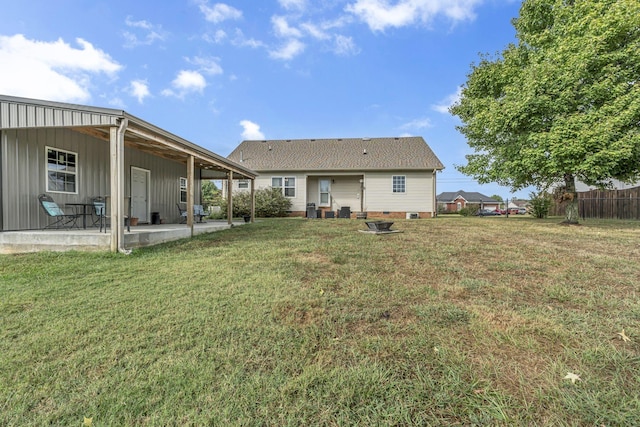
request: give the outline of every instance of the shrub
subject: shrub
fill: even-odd
[[[269,187],[267,188],[259,189],[255,191],[255,213],[256,217],[282,217],[286,216],[291,207],[291,201],[283,195],[281,189]],[[233,198],[233,216],[236,217],[250,215],[251,211],[251,193],[247,191],[234,193]],[[222,198],[218,201],[221,208],[221,212],[226,218],[227,206],[227,200]]]
[[[465,217],[474,215],[480,208],[480,205],[476,204],[468,204],[463,208],[458,211],[458,212],[461,216],[465,216]]]
[[[549,213],[552,202],[552,196],[544,192],[537,193],[539,194],[533,193],[530,194],[530,205],[531,207],[530,212],[532,216],[542,219],[547,217]]]

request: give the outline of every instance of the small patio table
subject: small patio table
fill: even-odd
[[[65,203],[65,206],[69,206],[73,208],[77,215],[82,215],[83,221],[82,219],[83,227],[85,230],[86,228],[86,217],[92,215],[92,213],[91,209],[93,208],[93,204],[89,203]],[[82,208],[82,212],[77,212],[78,208]]]

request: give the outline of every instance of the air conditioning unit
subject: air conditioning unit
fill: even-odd
[[[417,213],[413,213],[407,212],[406,215],[406,219],[419,219],[419,214]]]

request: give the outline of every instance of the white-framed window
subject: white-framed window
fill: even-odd
[[[51,147],[45,147],[46,151],[46,176],[47,182],[46,184],[47,192],[56,192],[77,194],[77,153]]]
[[[248,189],[249,187],[249,181],[247,180],[239,180],[238,183],[238,188],[241,189]]]
[[[392,192],[395,193],[405,193],[406,191],[406,176],[392,176]]]
[[[319,207],[327,207],[331,205],[331,199],[330,195],[331,181],[328,179],[319,179]]]
[[[183,203],[187,203],[187,178],[182,177],[181,176],[179,180],[180,194],[180,202]]]
[[[272,187],[281,189],[285,197],[293,198],[296,197],[296,177],[272,177]]]

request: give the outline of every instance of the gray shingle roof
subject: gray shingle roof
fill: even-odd
[[[498,203],[499,201],[492,198],[481,193],[477,192],[468,192],[461,190],[455,192],[443,192],[436,196],[437,202],[445,203],[449,203],[454,201],[460,196],[464,198],[467,202],[476,203]]]
[[[282,170],[354,170],[407,169],[422,170],[443,169],[443,165],[426,143],[422,137],[391,137],[383,138],[306,139],[288,140],[255,140],[243,141],[227,158],[255,171]]]

